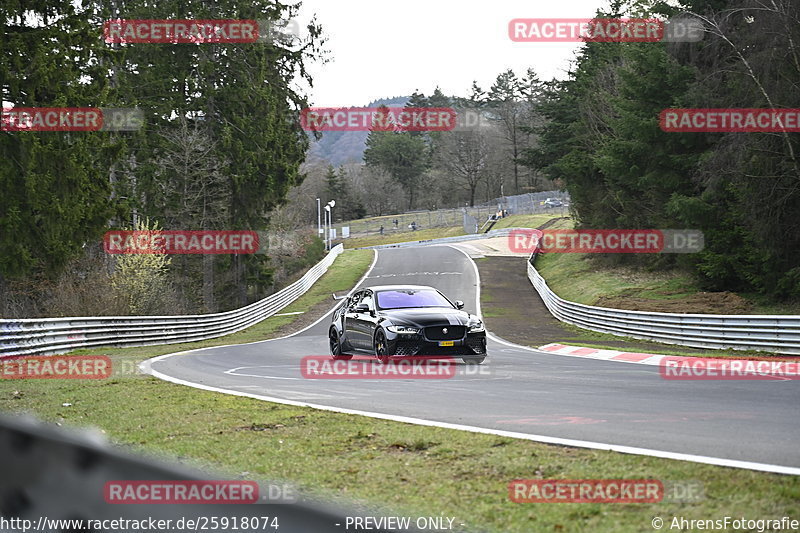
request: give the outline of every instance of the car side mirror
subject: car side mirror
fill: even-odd
[[[354,312],[359,313],[368,313],[369,311],[369,305],[367,304],[358,304],[355,308]]]
[[[464,302],[460,300],[456,300],[455,303],[456,308],[459,309],[459,310],[464,308]]]

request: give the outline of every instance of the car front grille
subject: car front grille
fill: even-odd
[[[399,356],[410,356],[417,355],[421,348],[421,344],[417,343],[413,343],[403,344],[398,343],[395,354]]]
[[[426,327],[424,331],[427,339],[432,340],[459,340],[463,338],[465,334],[466,328],[465,326],[455,325],[449,325],[445,326],[440,326]]]

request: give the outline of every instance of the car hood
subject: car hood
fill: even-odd
[[[406,325],[423,328],[424,327],[442,325],[467,325],[471,318],[470,314],[464,311],[460,310],[444,308],[423,308],[419,309],[407,309],[381,310],[379,314],[394,324],[399,325]]]

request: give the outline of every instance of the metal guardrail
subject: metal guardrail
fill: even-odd
[[[98,531],[92,524],[105,523],[104,531],[224,531],[231,522],[236,533],[342,533],[348,517],[367,515],[380,516],[388,511],[340,501],[326,502],[304,493],[292,483],[269,480],[231,478],[229,474],[187,466],[184,461],[172,465],[161,458],[120,450],[91,430],[79,430],[43,423],[28,417],[13,417],[2,414],[0,418],[0,455],[3,459],[3,473],[0,477],[0,516],[9,526],[0,526],[0,531]],[[256,483],[258,502],[245,504],[217,502],[214,498],[237,498],[236,492],[212,493],[209,503],[167,503],[156,499],[169,497],[163,487],[167,485],[182,486],[192,483],[208,484],[214,481]],[[108,503],[106,483],[132,484],[154,481],[163,489],[153,493],[153,503],[129,504]],[[401,531],[377,526],[369,529],[377,533]],[[404,533],[422,533],[417,527],[402,528]],[[172,520],[168,526],[156,525],[161,521]]]
[[[274,294],[241,308],[225,312],[199,315],[163,316],[70,317],[66,318],[0,319],[0,358],[19,355],[64,353],[79,348],[102,346],[127,347],[178,343],[205,340],[230,334],[247,328],[271,316],[306,292],[326,271],[343,249],[341,244],[333,248],[326,257],[306,272],[300,279]]]
[[[379,226],[384,225],[387,231],[405,230],[411,222],[416,222],[424,229],[451,226],[461,226],[464,212],[480,220],[484,220],[500,208],[507,210],[510,215],[550,213],[560,213],[562,217],[569,214],[569,207],[546,207],[541,205],[547,197],[554,197],[569,200],[568,193],[556,190],[500,197],[471,207],[466,206],[428,210],[411,211],[403,213],[385,215],[363,219],[336,222],[334,226],[340,235],[342,227],[349,227],[351,236],[359,236],[379,233]],[[399,224],[395,228],[393,222],[396,218]]]
[[[522,228],[512,227],[492,230],[487,233],[479,233],[433,239],[416,241],[412,241],[390,244],[376,245],[359,248],[360,249],[378,249],[411,247],[423,245],[436,245],[484,239],[502,236],[506,236],[514,230],[519,230],[530,231],[530,228]]]
[[[528,278],[553,316],[561,321],[594,331],[678,345],[700,348],[768,351],[783,354],[800,355],[800,315],[732,315],[686,314],[624,310],[591,306],[562,299],[553,292],[533,265],[535,253],[527,263]]]

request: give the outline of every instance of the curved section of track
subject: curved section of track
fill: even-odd
[[[192,386],[239,395],[410,422],[506,435],[518,438],[794,474],[800,474],[800,424],[795,420],[800,399],[800,381],[667,381],[660,377],[658,367],[565,357],[516,346],[490,335],[489,356],[479,375],[460,372],[453,378],[437,380],[312,380],[301,377],[300,361],[303,356],[328,354],[327,329],[331,320],[328,314],[321,321],[293,336],[250,344],[210,348],[158,357],[145,363],[143,368],[159,378]],[[466,254],[448,245],[381,250],[373,267],[360,286],[395,283],[433,285],[451,298],[466,301],[466,310],[479,313],[479,279],[474,263]]]

